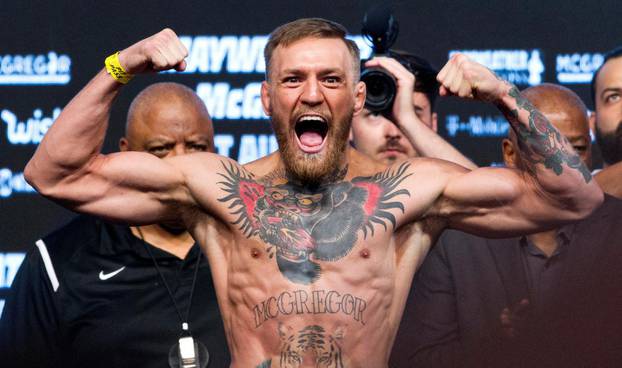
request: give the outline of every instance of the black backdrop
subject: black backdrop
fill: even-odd
[[[33,246],[35,240],[70,218],[73,214],[38,196],[23,181],[22,170],[43,134],[63,107],[102,66],[104,57],[168,26],[185,38],[190,50],[189,64],[191,72],[180,74],[168,73],[138,77],[124,89],[113,110],[105,151],[115,151],[123,129],[125,114],[132,97],[148,84],[160,81],[174,81],[186,84],[201,95],[213,115],[220,152],[245,162],[275,149],[269,124],[261,115],[257,93],[264,66],[261,51],[266,35],[279,24],[301,17],[318,16],[342,22],[354,35],[359,34],[363,12],[377,1],[229,1],[129,1],[59,0],[51,1],[13,0],[0,3],[0,304],[26,250]],[[467,1],[423,0],[394,2],[394,10],[401,29],[396,48],[410,51],[425,57],[438,67],[442,66],[452,51],[464,51],[522,87],[542,82],[566,83],[590,105],[588,83],[593,71],[602,61],[602,52],[621,43],[622,8],[618,0],[568,1]],[[449,98],[438,102],[439,132],[480,165],[494,165],[500,162],[499,140],[507,133],[507,124],[497,111],[481,104]]]

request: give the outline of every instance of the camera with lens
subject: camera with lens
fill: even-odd
[[[398,61],[408,70],[415,75],[416,81],[415,89],[429,90],[431,86],[436,87],[436,70],[426,61],[416,56],[397,51],[390,50],[397,38],[399,31],[399,26],[388,5],[383,4],[373,8],[366,12],[363,21],[362,35],[372,44],[372,57],[379,56],[389,57]],[[397,91],[397,84],[395,78],[383,68],[373,67],[368,68],[364,66],[365,59],[361,66],[361,79],[366,85],[367,94],[365,103],[365,107],[371,111],[379,113],[390,113]]]

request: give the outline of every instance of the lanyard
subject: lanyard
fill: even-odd
[[[191,333],[188,322],[189,317],[191,309],[193,297],[195,289],[200,261],[202,253],[203,252],[199,251],[196,261],[191,289],[189,298],[189,302],[185,318],[186,319],[182,318],[181,312],[176,300],[176,299],[164,277],[164,276],[156,260],[151,249],[151,245],[148,245],[144,238],[143,234],[140,227],[136,227],[141,239],[144,246],[153,262],[159,276],[167,291],[169,296],[173,303],[182,327],[182,330],[187,333]]]

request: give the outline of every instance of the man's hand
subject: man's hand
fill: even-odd
[[[529,300],[523,299],[518,303],[510,308],[507,307],[503,309],[500,318],[503,336],[507,338],[512,339],[520,335],[522,327],[525,322],[529,308]]]
[[[397,88],[390,119],[397,126],[419,155],[426,157],[430,157],[442,159],[456,163],[470,169],[475,169],[477,166],[468,159],[435,132],[432,127],[425,124],[416,113],[413,96],[416,77],[398,61],[392,58],[382,57],[375,57],[365,64],[366,67],[379,67],[384,69],[395,78]]]
[[[413,95],[415,83],[415,76],[396,60],[392,58],[384,57],[375,57],[364,64],[368,68],[375,67],[379,67],[385,70],[395,78],[397,90],[392,109],[393,120],[402,130],[403,124],[410,123],[414,120],[420,122],[420,120],[416,115],[413,100]]]
[[[167,28],[152,36],[147,38],[123,50],[119,54],[119,61],[127,73],[134,74],[162,71],[172,69],[179,71],[183,71],[186,67],[185,59],[188,55],[188,51],[178,38],[174,31]]]
[[[510,85],[484,66],[473,61],[464,55],[457,53],[451,57],[451,58],[438,74],[437,79],[441,85],[439,92],[441,96],[454,95],[463,98],[468,98],[475,99],[487,102],[493,102],[502,98],[510,90]]]

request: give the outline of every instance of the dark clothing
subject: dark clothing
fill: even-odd
[[[170,348],[177,343],[182,328],[173,303],[167,292],[141,239],[135,238],[127,226],[109,224],[88,216],[79,216],[67,225],[38,241],[36,247],[29,251],[14,281],[0,321],[0,360],[3,367],[169,367],[168,358]],[[189,321],[193,336],[206,346],[210,354],[209,367],[229,367],[229,358],[223,326],[217,303],[209,266],[203,256],[199,268]],[[184,317],[187,310],[197,257],[201,249],[195,244],[184,261],[156,247],[150,247],[175,298]]]
[[[618,367],[622,362],[622,240],[622,201],[606,196],[605,203],[588,218],[568,227],[568,244],[558,249],[558,254],[549,260],[560,266],[541,287],[540,298],[534,299],[542,308],[528,308],[523,323],[516,325],[516,336],[511,338],[504,334],[500,320],[502,309],[515,307],[522,299],[531,299],[531,294],[539,288],[529,286],[531,274],[538,274],[524,262],[524,249],[519,238],[494,240],[481,238],[455,231],[447,231],[431,251],[415,278],[390,362],[390,367],[538,367]]]
[[[523,263],[528,289],[528,299],[532,308],[539,309],[546,304],[548,295],[557,288],[566,264],[565,260],[568,254],[569,239],[562,230],[558,232],[557,239],[557,248],[549,258],[534,244],[526,237],[522,237],[519,242],[521,250],[521,260]]]

